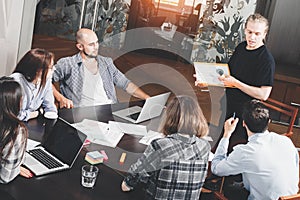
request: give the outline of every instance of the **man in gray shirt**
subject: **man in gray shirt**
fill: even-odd
[[[60,92],[56,90],[53,85],[53,92],[56,99],[59,103],[60,108],[64,107],[69,108],[83,106],[89,106],[103,104],[116,103],[117,101],[116,92],[114,87],[116,86],[124,90],[128,93],[138,98],[145,99],[150,96],[144,92],[133,83],[125,77],[125,75],[116,68],[111,58],[105,57],[98,55],[99,44],[97,35],[91,29],[81,28],[76,34],[76,39],[77,43],[76,46],[81,52],[70,57],[61,58],[55,66],[55,70],[53,75],[52,82],[59,82],[60,88]]]

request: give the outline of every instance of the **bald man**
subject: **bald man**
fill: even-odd
[[[91,29],[81,28],[76,34],[76,46],[79,50],[79,53],[70,57],[61,58],[55,66],[55,70],[53,75],[52,82],[59,82],[60,92],[56,90],[53,85],[53,91],[55,98],[59,103],[60,108],[66,107],[67,108],[89,106],[116,103],[117,101],[115,86],[116,86],[124,90],[131,95],[132,95],[141,99],[145,99],[150,96],[144,92],[133,83],[125,77],[125,75],[116,68],[111,58],[105,57],[98,55],[99,44],[97,35]]]

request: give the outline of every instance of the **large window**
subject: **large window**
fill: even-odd
[[[180,0],[160,0],[160,6],[164,6],[164,7],[168,5],[175,6],[179,6],[179,1],[182,1]],[[159,0],[155,0],[155,1],[157,4]]]
[[[159,8],[174,10],[175,9],[179,11],[183,8],[187,8],[192,9],[190,8],[195,7],[200,3],[204,5],[206,4],[206,0],[155,0],[155,3],[156,5],[159,4]]]

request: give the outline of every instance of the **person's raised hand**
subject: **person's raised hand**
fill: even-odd
[[[239,120],[238,118],[234,118],[232,117],[230,118],[225,121],[224,128],[224,132],[223,137],[226,138],[230,138],[236,127]]]

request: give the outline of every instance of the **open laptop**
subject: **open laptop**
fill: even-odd
[[[133,123],[138,123],[154,118],[158,116],[162,113],[164,107],[169,97],[170,93],[171,92],[169,92],[154,96],[147,98],[143,107],[135,106],[123,109],[118,111],[112,112],[112,114],[119,117],[129,121]]]
[[[43,175],[55,172],[62,170],[71,168],[73,164],[78,156],[83,146],[85,140],[87,136],[83,133],[79,131],[66,122],[60,119],[56,119],[58,120],[48,133],[46,131],[42,143],[38,146],[28,151],[26,151],[25,158],[23,165],[33,172],[37,176]]]

